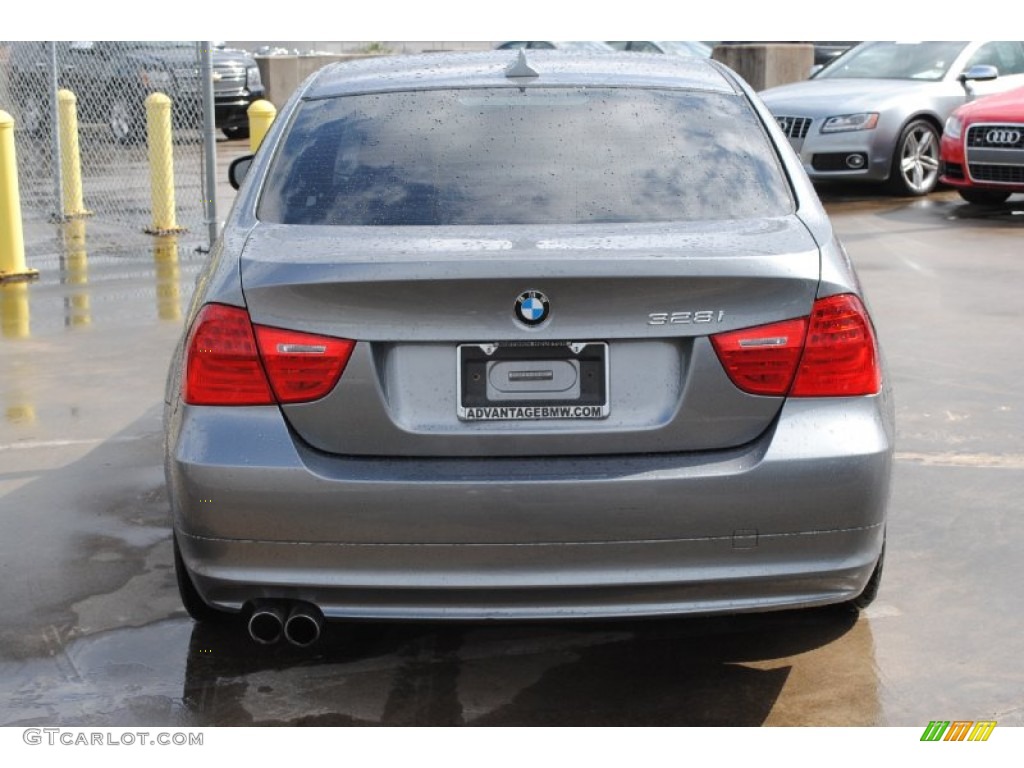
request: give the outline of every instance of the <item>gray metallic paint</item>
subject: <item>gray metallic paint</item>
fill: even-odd
[[[556,617],[568,610],[580,616],[721,610],[749,610],[831,602],[854,596],[868,579],[880,547],[888,495],[892,432],[877,397],[849,400],[787,401],[775,427],[753,443],[730,451],[580,459],[352,459],[321,454],[295,441],[275,408],[185,408],[171,477],[174,496],[214,497],[213,512],[179,508],[176,523],[185,557],[205,598],[222,606],[238,608],[257,582],[276,595],[314,592],[326,615],[373,617]],[[511,609],[498,594],[520,591],[520,602],[531,593],[525,587],[543,588],[543,597]],[[644,589],[665,593],[656,609],[645,606]],[[235,466],[239,443],[252,446],[246,467]],[[626,586],[637,587],[636,605],[623,605]],[[621,593],[610,606],[605,591]]]

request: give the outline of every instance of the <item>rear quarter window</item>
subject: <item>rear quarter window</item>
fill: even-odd
[[[567,88],[499,88],[402,92],[339,97],[302,102],[271,165],[257,212],[260,220],[288,224],[356,226],[639,223],[747,218],[784,215],[793,211],[793,200],[773,146],[747,101],[742,96],[674,90]]]

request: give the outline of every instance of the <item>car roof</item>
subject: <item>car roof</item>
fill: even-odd
[[[363,93],[460,87],[529,86],[570,86],[661,87],[734,94],[739,92],[722,67],[705,59],[668,57],[662,55],[612,52],[596,54],[537,50],[524,51],[498,50],[483,52],[435,53],[411,56],[386,56],[336,63],[323,68],[307,83],[303,98],[316,99]],[[509,77],[506,72],[518,62],[521,55],[525,55],[527,66],[537,73],[537,77]]]

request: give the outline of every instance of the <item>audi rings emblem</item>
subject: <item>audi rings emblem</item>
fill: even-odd
[[[1020,142],[1023,133],[1019,130],[1013,129],[991,129],[985,135],[985,140],[987,144],[996,145],[1015,145]]]
[[[546,296],[538,291],[526,291],[518,296],[515,302],[515,316],[523,323],[531,327],[539,325],[547,319],[550,311],[550,305]]]

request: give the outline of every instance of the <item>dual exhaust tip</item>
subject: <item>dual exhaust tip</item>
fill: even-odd
[[[281,600],[281,601],[266,600],[255,602],[248,623],[248,630],[251,638],[256,642],[263,645],[275,644],[283,638],[293,645],[300,647],[308,647],[316,643],[322,634],[324,620],[322,612],[314,605],[302,602]]]

